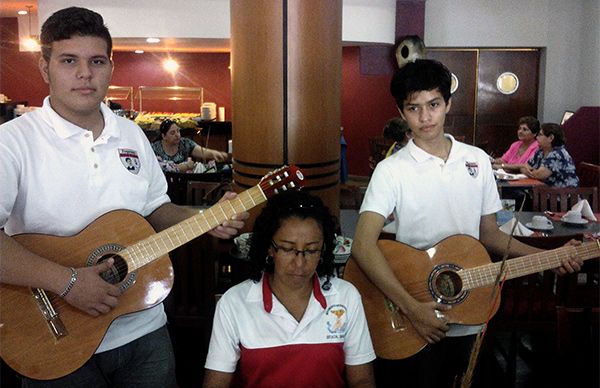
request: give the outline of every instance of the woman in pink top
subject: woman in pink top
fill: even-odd
[[[519,119],[519,125],[517,133],[519,140],[513,143],[501,158],[494,159],[493,164],[494,169],[499,169],[501,168],[506,171],[513,170],[519,170],[531,158],[538,148],[538,143],[536,139],[536,136],[540,128],[540,124],[538,120],[531,116],[526,116]]]

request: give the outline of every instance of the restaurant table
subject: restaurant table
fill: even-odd
[[[585,224],[570,224],[564,222],[560,219],[565,213],[555,213],[554,216],[549,216],[542,212],[534,212],[524,211],[514,213],[515,218],[523,225],[535,232],[530,236],[515,236],[518,240],[540,248],[551,249],[559,247],[563,245],[571,239],[581,240],[590,235],[596,235],[600,234],[600,222],[596,221],[589,221]],[[540,216],[544,216],[551,220],[553,228],[549,230],[539,230],[528,227],[526,224],[530,222],[535,215]],[[595,214],[597,220],[600,220],[600,214]]]
[[[497,179],[496,182],[501,199],[504,193],[509,190],[519,189],[522,191],[526,191],[531,189],[535,186],[545,186],[545,183],[536,179],[530,178],[522,178],[524,179],[509,180]]]

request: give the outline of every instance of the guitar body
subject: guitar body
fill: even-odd
[[[67,331],[67,335],[57,339],[51,331],[30,288],[0,284],[0,355],[7,364],[22,374],[35,379],[54,379],[72,372],[80,367],[94,354],[112,321],[122,315],[146,309],[156,305],[166,298],[173,284],[173,269],[167,254],[131,273],[119,284],[125,291],[119,298],[119,304],[107,314],[93,317],[73,307],[54,294],[48,293],[52,303]],[[154,230],[148,222],[138,214],[127,210],[116,210],[101,216],[75,236],[63,237],[38,234],[26,234],[14,236],[17,241],[31,251],[61,265],[78,268],[95,264],[108,254],[115,253],[114,245],[125,247],[154,234]]]
[[[303,187],[304,175],[296,166],[284,166],[265,175],[256,186],[238,194],[235,198],[222,201],[203,211],[157,233],[145,219],[138,214],[127,210],[115,210],[100,217],[75,236],[61,237],[38,234],[17,235],[12,237],[28,250],[64,266],[77,268],[93,265],[112,257],[116,260],[112,268],[101,275],[103,279],[119,286],[122,291],[117,307],[98,317],[93,317],[73,307],[56,295],[39,289],[0,284],[0,356],[9,366],[22,375],[39,380],[56,379],[77,370],[94,354],[110,325],[117,317],[153,307],[165,299],[173,286],[173,270],[168,253],[216,227],[236,215],[249,210],[281,191]]]
[[[393,240],[379,240],[378,245],[396,277],[411,296],[422,302],[430,302],[436,300],[443,304],[452,305],[452,309],[443,313],[450,323],[459,323],[465,325],[476,325],[484,323],[490,314],[494,315],[498,308],[494,303],[493,285],[467,290],[461,290],[460,268],[471,268],[491,263],[488,253],[479,241],[469,236],[459,235],[442,240],[434,247],[425,251],[416,249]],[[364,274],[355,261],[351,257],[344,270],[344,279],[354,284],[361,294],[373,343],[377,356],[387,359],[402,359],[412,356],[425,347],[427,343],[418,333],[407,318],[400,313],[395,313],[404,329],[395,331],[391,324],[393,313],[386,306],[386,298]]]

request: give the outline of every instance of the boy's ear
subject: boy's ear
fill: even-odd
[[[445,112],[448,113],[450,109],[452,101],[452,97],[450,97],[446,105],[446,107]]]
[[[44,58],[43,56],[40,56],[38,65],[42,77],[45,83],[49,83],[48,70],[48,63]]]

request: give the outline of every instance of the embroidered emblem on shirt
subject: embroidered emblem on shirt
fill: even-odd
[[[122,163],[127,170],[133,174],[138,175],[140,168],[140,163],[137,151],[130,149],[126,149],[118,148],[119,156]]]
[[[339,304],[334,304],[336,305],[329,306],[326,311],[327,321],[327,328],[330,333],[335,334],[340,334],[344,335],[347,329],[348,323],[347,310],[346,306]]]
[[[465,165],[470,176],[474,177],[475,179],[478,175],[479,169],[477,162],[467,162],[469,161],[465,162]]]

